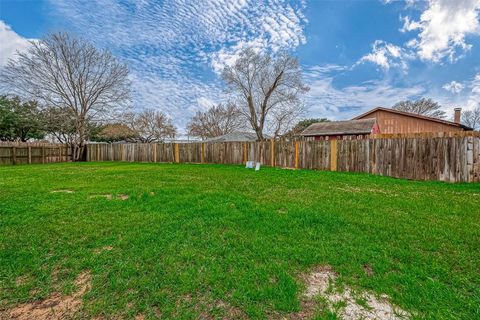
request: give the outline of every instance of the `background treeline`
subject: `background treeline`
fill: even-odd
[[[16,141],[25,142],[35,140],[47,140],[71,145],[77,136],[76,115],[67,108],[53,107],[45,107],[35,100],[22,101],[18,96],[9,97],[5,95],[0,95],[0,141]],[[171,120],[164,113],[153,110],[146,110],[137,113],[131,112],[123,112],[117,115],[115,119],[95,119],[87,118],[85,125],[85,137],[87,141],[108,142],[124,141],[129,142],[161,142],[167,139],[175,138],[177,131]]]

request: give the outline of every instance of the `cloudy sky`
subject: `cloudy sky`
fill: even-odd
[[[187,0],[0,0],[0,69],[17,50],[24,50],[28,44],[27,40],[40,38],[49,32],[66,30],[86,38],[103,48],[107,48],[129,65],[133,86],[133,100],[135,109],[157,108],[166,112],[181,129],[196,110],[204,109],[226,98],[219,74],[225,64],[231,63],[239,49],[249,46],[272,53],[287,50],[300,59],[305,80],[311,89],[305,98],[309,107],[308,116],[335,119],[348,119],[376,106],[390,106],[400,100],[430,97],[440,102],[451,115],[454,105],[469,109],[480,102],[480,0],[465,0],[395,1],[389,0],[333,1]]]

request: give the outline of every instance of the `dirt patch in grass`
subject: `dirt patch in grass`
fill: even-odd
[[[90,195],[89,197],[90,199],[99,198],[104,198],[108,200],[110,200],[114,199],[114,196],[111,194],[96,194],[94,195]],[[127,194],[117,194],[116,196],[115,194],[115,199],[124,201],[125,200],[129,199],[129,195]]]
[[[77,311],[79,311],[82,305],[82,296],[90,289],[91,283],[91,276],[89,272],[84,272],[79,275],[75,281],[78,290],[69,296],[63,296],[58,293],[54,293],[49,297],[43,300],[22,304],[4,312],[0,313],[0,318],[3,319],[28,320],[32,319],[45,320],[60,320],[72,318]]]
[[[371,276],[375,275],[374,274],[373,268],[368,264],[364,264],[363,267],[365,274],[370,277]]]
[[[336,287],[335,283],[337,275],[329,266],[319,267],[303,277],[306,285],[306,289],[301,304],[302,310],[298,313],[292,315],[291,319],[308,319],[314,315],[316,306],[315,299],[324,300],[327,308],[338,315],[340,319],[349,320],[365,319],[372,320],[380,320],[387,319],[391,320],[410,319],[410,314],[389,302],[388,296],[382,295],[378,298],[373,294],[366,292],[356,293],[350,287],[345,287],[340,290]]]
[[[222,310],[224,314],[223,319],[248,319],[248,317],[243,310],[235,306],[234,306],[227,302],[220,300],[218,302],[217,300],[215,307]]]
[[[112,194],[98,194],[94,195],[90,195],[89,197],[90,199],[97,198],[104,198],[108,200],[112,200],[113,198]]]
[[[126,200],[129,199],[129,195],[127,194],[117,194],[116,197],[116,199],[122,200]]]
[[[53,193],[66,193],[70,194],[76,192],[73,190],[66,189],[62,189],[60,190],[54,190],[50,192]]]
[[[23,285],[28,282],[29,279],[28,276],[19,276],[21,277],[17,277],[15,281],[15,285],[18,287]]]
[[[95,255],[96,254],[100,254],[100,253],[105,251],[109,251],[113,250],[113,247],[111,246],[103,246],[105,247],[98,248],[94,250]]]

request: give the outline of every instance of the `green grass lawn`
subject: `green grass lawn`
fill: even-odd
[[[337,274],[340,284],[378,294],[387,294],[395,304],[413,314],[414,318],[445,319],[480,319],[480,185],[409,181],[361,174],[288,170],[265,168],[258,172],[237,166],[109,163],[70,163],[0,167],[0,311],[26,302],[44,299],[56,291],[66,295],[75,291],[74,279],[87,269],[91,275],[91,288],[83,297],[83,307],[76,318],[98,317],[131,319],[140,314],[148,318],[184,319],[233,317],[232,311],[244,318],[288,317],[301,309],[301,297],[305,287],[301,276],[318,266],[330,265]],[[336,318],[319,303],[315,316],[320,319]],[[127,200],[114,199],[117,194],[130,195]],[[113,199],[92,196],[112,193]],[[73,193],[51,191],[72,189]]]

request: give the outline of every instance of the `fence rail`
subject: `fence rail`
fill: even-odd
[[[325,170],[349,172],[362,172],[387,176],[419,180],[436,180],[454,182],[480,182],[480,136],[476,134],[461,135],[402,137],[377,137],[373,139],[316,141],[290,141],[274,140],[259,142],[190,143],[138,144],[88,144],[87,149],[87,161],[169,162],[184,163],[200,163],[241,164],[248,160],[258,161],[265,165],[288,168]]]
[[[18,164],[52,163],[57,162],[66,162],[71,161],[71,148],[63,144],[39,143],[8,143],[2,142],[0,145],[0,165],[11,164],[15,165]]]

